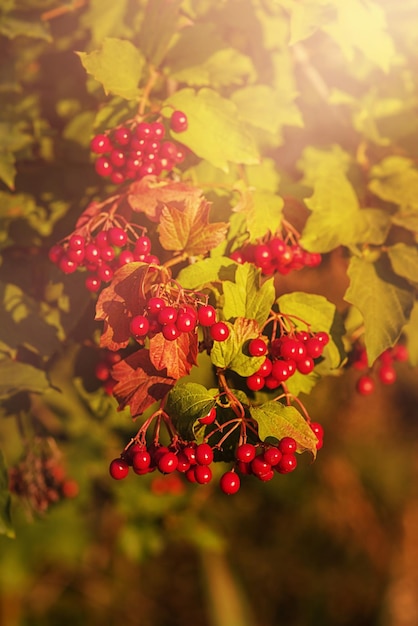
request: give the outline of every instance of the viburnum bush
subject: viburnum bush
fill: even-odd
[[[303,3],[245,0],[211,3],[186,0],[112,3],[82,2],[71,4],[35,1],[18,8],[12,2],[2,9],[2,46],[15,74],[4,82],[5,104],[0,113],[2,229],[1,288],[4,316],[1,332],[0,388],[4,417],[15,416],[22,448],[9,452],[6,439],[0,439],[5,458],[1,484],[0,529],[12,535],[9,492],[26,497],[34,511],[43,512],[60,497],[76,496],[76,487],[47,461],[39,439],[72,448],[83,431],[102,445],[100,462],[116,481],[157,473],[167,477],[167,492],[184,495],[190,482],[201,486],[215,481],[226,495],[236,494],[251,477],[266,482],[294,471],[303,452],[315,459],[325,440],[320,415],[306,405],[306,397],[323,377],[342,376],[349,367],[359,369],[357,392],[369,395],[378,381],[385,385],[396,382],[395,362],[418,363],[416,287],[418,282],[417,127],[412,121],[418,96],[412,39],[399,41],[398,22],[373,2],[340,3]],[[100,417],[117,409],[117,415],[100,431]],[[164,483],[149,482],[156,497],[165,492]],[[78,427],[74,413],[83,414],[89,426]],[[362,23],[361,38],[353,27]]]

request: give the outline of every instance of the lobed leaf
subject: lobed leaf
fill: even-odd
[[[273,278],[261,283],[261,271],[250,263],[245,263],[237,267],[234,278],[234,282],[226,279],[223,283],[223,289],[224,297],[223,314],[226,319],[232,319],[238,317],[253,319],[257,321],[260,325],[264,323],[268,317],[275,298],[275,291]]]
[[[113,393],[119,404],[119,411],[129,406],[133,418],[139,416],[150,406],[155,402],[165,397],[170,390],[175,384],[175,380],[167,375],[166,370],[157,370],[151,362],[150,357],[149,350],[145,349],[141,349],[115,364],[112,369],[112,376],[117,382],[113,390]]]
[[[350,261],[348,272],[350,284],[344,296],[345,300],[358,308],[363,317],[365,325],[365,344],[370,365],[372,365],[376,358],[386,350],[394,345],[398,339],[404,326],[408,320],[414,303],[414,297],[413,290],[404,279],[395,274],[389,264],[383,259],[379,259],[376,263],[372,263],[362,258],[353,257]]]
[[[392,246],[387,247],[387,251],[393,270],[397,275],[401,276],[413,284],[418,285],[418,250],[417,246],[413,246],[402,243],[399,243]]]
[[[265,440],[270,437],[279,440],[285,437],[291,437],[296,441],[298,454],[309,450],[316,458],[316,452],[317,438],[304,418],[294,406],[286,406],[277,401],[270,401],[258,406],[253,406],[249,408],[251,416],[258,424],[258,433],[261,440]]]
[[[197,365],[198,339],[197,333],[182,333],[176,340],[172,341],[165,339],[162,333],[158,333],[150,339],[149,347],[150,351],[150,359],[152,363],[157,370],[166,370],[169,377],[174,379],[178,379],[189,374],[193,365]]]

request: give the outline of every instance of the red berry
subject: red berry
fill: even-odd
[[[178,459],[175,453],[171,452],[167,452],[161,456],[158,461],[158,468],[160,472],[165,474],[174,472],[177,468],[178,464]]]
[[[236,459],[244,463],[249,463],[255,458],[256,454],[256,450],[255,446],[249,443],[243,443],[237,447],[235,454]]]
[[[256,373],[251,375],[246,379],[246,384],[249,390],[253,391],[257,391],[262,389],[264,387],[265,383],[265,379],[266,378]]]
[[[154,122],[151,124],[151,128],[152,132],[151,135],[156,139],[160,140],[164,137],[165,133],[165,129],[164,125],[160,122]]]
[[[142,315],[136,315],[131,319],[129,327],[132,335],[141,337],[146,336],[149,330],[149,322],[148,318]]]
[[[251,469],[253,474],[260,477],[269,473],[271,469],[271,465],[264,459],[263,455],[257,455],[251,462]]]
[[[84,237],[82,236],[73,234],[70,238],[68,242],[68,247],[72,250],[80,250],[84,249],[85,241]]]
[[[172,113],[170,120],[170,128],[175,132],[180,133],[185,131],[188,127],[188,120],[186,115],[182,111],[176,110]]]
[[[101,156],[96,159],[95,164],[95,169],[98,175],[102,177],[107,177],[111,175],[113,171],[113,169],[112,165],[110,161],[107,157],[103,156]]]
[[[213,423],[216,419],[217,413],[216,406],[215,406],[213,407],[212,407],[208,414],[198,419],[199,423],[203,425],[208,425]]]
[[[169,324],[173,324],[176,322],[178,313],[176,308],[173,306],[164,306],[159,312],[157,316],[158,322],[163,325]]]
[[[85,256],[85,260],[93,264],[97,263],[100,258],[100,251],[98,246],[92,243],[88,243],[84,250]]]
[[[266,245],[259,244],[255,247],[254,254],[254,261],[257,267],[264,267],[270,263],[272,258],[272,254],[270,248]]]
[[[110,377],[110,368],[108,364],[105,362],[101,361],[96,364],[95,369],[95,375],[97,379],[104,382],[105,381]]]
[[[142,139],[144,140],[149,139],[152,135],[152,125],[146,122],[141,122],[139,123],[138,123],[135,130],[136,136],[138,139]]]
[[[171,322],[167,324],[165,324],[162,328],[162,333],[165,339],[169,341],[174,341],[180,336],[181,332],[177,327],[175,323]]]
[[[180,311],[177,316],[176,325],[180,332],[189,332],[193,331],[196,325],[196,317],[187,311]]]
[[[148,451],[144,450],[132,454],[132,465],[134,470],[142,472],[142,471],[146,470],[150,467],[151,463],[151,456]]]
[[[201,326],[212,326],[216,321],[216,311],[214,307],[210,305],[201,305],[198,310],[198,321]]]
[[[93,293],[97,292],[100,288],[101,284],[101,280],[96,276],[92,275],[91,276],[87,276],[85,280],[85,286],[87,290]]]
[[[129,144],[131,139],[131,133],[129,129],[121,126],[122,127],[115,128],[112,134],[112,138],[117,144],[121,146],[125,146]]]
[[[103,154],[110,151],[111,147],[111,143],[109,137],[103,134],[98,134],[92,138],[90,145],[91,150],[96,154]]]
[[[118,259],[118,266],[122,266],[133,262],[134,258],[133,253],[129,250],[124,250],[119,254]]]
[[[362,375],[358,380],[356,385],[356,389],[359,394],[364,396],[369,395],[374,392],[375,386],[375,382],[371,377],[367,375]]]
[[[199,465],[210,465],[213,461],[213,451],[210,445],[206,443],[201,443],[196,448],[196,460]]]
[[[122,247],[126,245],[128,237],[126,232],[121,228],[116,226],[111,228],[107,231],[108,237],[108,241],[112,246]]]
[[[323,351],[324,345],[317,337],[310,337],[305,343],[307,355],[313,359],[317,358],[321,356]]]
[[[280,440],[278,447],[282,453],[283,454],[287,454],[294,453],[296,450],[297,445],[295,440],[291,437],[285,437]]]
[[[256,374],[265,378],[271,374],[273,365],[271,360],[267,357],[262,364],[259,369],[260,370],[257,370]]]
[[[280,382],[286,381],[290,376],[290,370],[289,372],[288,362],[280,359],[273,362],[271,376],[276,380]]]
[[[230,332],[228,326],[224,322],[220,321],[213,324],[210,328],[210,335],[214,341],[225,341],[228,337]]]
[[[278,464],[282,457],[283,452],[277,447],[273,446],[271,446],[264,451],[263,456],[264,460],[269,464],[272,466],[274,466]]]
[[[142,236],[137,239],[137,240],[134,247],[134,255],[136,256],[149,254],[150,253],[152,244],[150,239],[146,236]]]
[[[408,361],[409,355],[407,346],[403,344],[397,344],[397,345],[393,347],[392,351],[393,359],[397,361],[401,361],[403,362]]]
[[[166,303],[162,298],[156,297],[151,297],[148,301],[147,305],[147,309],[150,315],[158,315],[158,314],[161,310],[165,308],[166,304]]]
[[[210,482],[212,478],[212,472],[209,466],[205,465],[196,465],[194,468],[194,473],[196,480],[199,484],[206,484]]]
[[[264,356],[267,352],[267,346],[264,340],[260,338],[255,338],[251,340],[250,341],[248,347],[249,354],[252,356]]]
[[[317,333],[316,332],[315,338],[319,341],[325,345],[329,342],[330,337],[329,337],[328,333],[321,331]]]
[[[383,384],[388,385],[393,384],[396,380],[397,376],[396,371],[392,366],[388,365],[382,365],[379,370],[378,372],[378,376],[380,380]]]
[[[240,477],[235,471],[229,471],[224,473],[221,477],[220,482],[220,488],[225,494],[230,495],[237,493],[240,487]]]
[[[297,361],[296,365],[299,372],[306,375],[312,372],[315,366],[315,364],[311,356],[307,356]]]
[[[119,458],[111,461],[109,468],[109,472],[112,478],[116,480],[120,480],[124,478],[128,475],[129,471],[129,466],[126,460],[122,459],[123,458]]]
[[[286,453],[288,454],[284,454],[279,462],[275,467],[278,472],[284,474],[289,473],[295,470],[297,466],[297,459],[295,455],[291,453]]]

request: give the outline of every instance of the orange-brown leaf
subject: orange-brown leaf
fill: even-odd
[[[159,230],[160,242],[164,249],[188,253],[189,256],[203,255],[215,247],[225,239],[228,225],[223,222],[209,224],[209,215],[210,205],[202,196],[198,200],[188,197],[180,207],[169,203],[163,208],[161,213]]]
[[[166,369],[167,375],[173,378],[178,379],[189,374],[191,369],[196,363],[198,348],[198,340],[197,333],[182,333],[175,341],[170,341],[165,339],[161,332],[159,333],[150,340],[150,359],[157,370]]]
[[[131,184],[128,190],[127,197],[128,203],[135,212],[143,212],[152,222],[159,222],[161,213],[165,205],[180,207],[189,198],[198,203],[203,191],[198,188],[182,182],[163,181],[159,180],[154,176],[146,176],[139,181]]]
[[[117,382],[113,389],[113,393],[119,404],[119,411],[129,406],[133,418],[140,415],[150,406],[155,402],[165,397],[170,390],[175,384],[175,380],[167,376],[166,370],[158,371],[151,362],[149,356],[149,351],[145,349],[141,349],[115,364],[112,369],[112,376]]]

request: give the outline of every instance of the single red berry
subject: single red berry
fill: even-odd
[[[256,454],[256,450],[255,446],[249,443],[243,443],[237,447],[235,454],[236,459],[244,463],[249,463],[255,458]]]
[[[194,330],[196,325],[196,317],[187,311],[179,311],[176,322],[177,329],[181,332],[190,332]]]
[[[220,488],[225,494],[230,495],[237,493],[240,487],[240,477],[235,471],[229,471],[224,473],[221,477],[220,482]]]
[[[191,483],[196,483],[197,481],[195,473],[195,466],[191,466],[193,467],[189,467],[185,472],[185,476],[187,480]]]
[[[295,440],[291,437],[285,437],[280,440],[280,441],[278,445],[279,448],[282,453],[283,454],[287,454],[294,453],[296,450],[297,445]]]
[[[107,157],[103,156],[101,156],[96,159],[95,164],[95,169],[98,175],[102,177],[107,177],[111,175],[113,171],[113,167],[110,161]]]
[[[265,378],[271,374],[273,365],[271,360],[267,357],[266,358],[260,367],[257,371],[256,374]]]
[[[114,260],[115,256],[115,252],[114,248],[110,245],[107,245],[100,248],[100,257],[104,262],[109,263]]]
[[[249,354],[252,356],[264,356],[267,352],[267,345],[263,339],[261,338],[255,338],[249,341],[248,348]]]
[[[110,151],[112,146],[110,140],[108,136],[103,134],[98,134],[91,139],[90,145],[91,151],[96,154],[102,154],[106,153]]]
[[[53,263],[57,265],[62,256],[63,256],[64,252],[63,248],[58,244],[54,244],[50,249],[48,254],[49,260]]]
[[[156,121],[151,124],[151,129],[152,131],[151,136],[158,140],[160,140],[164,137],[165,133],[165,129],[164,125],[160,122]]]
[[[92,275],[86,277],[85,281],[85,285],[86,289],[92,293],[93,293],[97,292],[100,288],[101,284],[101,280],[96,276]]]
[[[147,450],[143,450],[132,454],[132,464],[134,471],[142,471],[146,470],[150,467],[151,463],[151,456]]]
[[[110,377],[110,369],[109,365],[105,362],[104,361],[100,361],[96,364],[95,369],[95,375],[97,379],[104,382],[105,381]]]
[[[202,443],[196,446],[196,460],[199,465],[210,465],[213,461],[213,451],[211,447],[208,443]]]
[[[170,127],[174,132],[179,133],[184,132],[188,127],[188,120],[186,115],[182,111],[176,110],[172,113],[170,120]]]
[[[264,459],[263,455],[257,455],[251,462],[251,469],[253,474],[260,477],[269,473],[271,469],[271,465]]]
[[[393,359],[396,361],[404,362],[408,361],[409,355],[407,346],[403,344],[398,344],[393,347],[392,351]]]
[[[198,419],[199,423],[203,425],[208,425],[213,423],[216,419],[217,413],[216,406],[215,406],[213,407],[212,407],[208,414]]]
[[[131,133],[129,129],[125,127],[121,126],[117,128],[112,132],[112,138],[118,145],[122,146],[126,146],[130,143],[131,137]]]
[[[312,358],[312,357],[307,356],[302,359],[298,360],[296,364],[297,368],[298,371],[303,374],[306,375],[312,372],[315,366],[315,364]]]
[[[148,318],[143,315],[136,315],[131,319],[129,327],[132,335],[141,337],[146,336],[149,330],[149,322]]]
[[[183,452],[189,461],[191,465],[195,465],[196,463],[196,445],[192,443],[190,443],[183,448]]]
[[[278,359],[273,362],[271,376],[276,380],[280,382],[284,382],[290,377],[290,373],[288,365],[288,362],[284,360]]]
[[[125,478],[129,472],[129,466],[126,460],[122,459],[123,458],[119,458],[111,461],[109,468],[109,472],[112,478],[116,480],[120,480]]]
[[[283,239],[275,237],[268,242],[268,246],[272,255],[275,259],[280,259],[282,254],[286,249],[286,244]]]
[[[281,460],[283,453],[279,448],[275,446],[271,446],[266,449],[262,455],[265,461],[272,466],[273,466],[277,465],[280,460]]]
[[[177,319],[178,313],[177,309],[173,306],[166,306],[160,310],[157,316],[158,322],[163,325],[170,324],[174,324]]]
[[[187,472],[190,468],[191,466],[190,462],[187,457],[184,453],[183,451],[180,451],[177,456],[178,461],[177,470],[179,472],[183,473]]]
[[[150,253],[152,244],[150,238],[144,235],[140,237],[139,237],[136,242],[134,248],[134,255],[145,255]]]
[[[329,337],[328,333],[321,331],[317,333],[316,332],[315,338],[319,341],[325,345],[329,342],[330,337]]]
[[[286,474],[291,472],[295,470],[297,466],[297,459],[294,453],[285,453],[282,457],[278,464],[274,467],[279,473]]]
[[[268,471],[262,474],[257,475],[257,478],[262,481],[265,482],[272,480],[274,476],[274,473],[273,468]]]
[[[99,232],[98,233],[95,238],[94,242],[98,247],[100,249],[108,247],[109,243],[108,240],[107,231],[104,230]]]
[[[308,356],[314,359],[321,356],[324,348],[324,343],[319,340],[315,336],[308,339],[305,344],[306,348],[306,352]]]
[[[316,447],[317,450],[321,449],[323,445],[324,430],[321,424],[320,424],[316,422],[311,422],[309,425],[313,432],[316,436],[318,440]]]
[[[59,259],[58,265],[59,269],[65,274],[67,274],[74,273],[77,269],[79,264],[75,262],[68,258],[66,254]]]
[[[216,321],[216,311],[214,307],[210,305],[201,305],[198,310],[198,321],[201,326],[212,326]]]
[[[84,254],[86,262],[87,261],[90,263],[94,264],[98,262],[100,258],[100,250],[98,246],[92,243],[90,243],[85,246]]]
[[[200,484],[206,484],[210,482],[212,478],[212,472],[209,466],[205,465],[196,465],[194,468],[195,477],[197,482]]]
[[[230,332],[228,327],[225,322],[219,321],[221,322],[215,322],[210,328],[210,334],[213,340],[218,342],[225,341],[228,337]]]
[[[141,140],[141,139],[145,140],[149,139],[152,135],[152,127],[150,123],[144,122],[139,122],[136,127],[135,130],[136,137]]]
[[[243,264],[244,262],[244,257],[241,250],[237,249],[230,254],[229,257],[230,258],[236,262],[240,264]]]
[[[162,326],[162,333],[165,339],[169,341],[174,341],[180,336],[181,332],[178,328],[175,323],[171,322]]]
[[[85,243],[85,239],[83,236],[79,235],[73,234],[70,238],[68,242],[68,247],[72,250],[80,250],[84,249]]]
[[[134,259],[133,253],[129,250],[124,250],[120,252],[120,253],[117,260],[118,260],[118,266],[120,267],[127,264],[131,263],[135,260]]]
[[[112,246],[122,247],[126,245],[128,238],[127,233],[120,227],[115,226],[110,228],[107,232],[108,236],[108,241]]]
[[[272,258],[272,254],[270,248],[266,245],[261,244],[256,246],[254,252],[254,262],[257,267],[263,267],[271,263]]]
[[[151,297],[148,301],[147,305],[147,309],[150,315],[158,315],[159,312],[166,307],[166,303],[162,298],[158,297]]]
[[[158,461],[158,468],[160,472],[166,474],[174,472],[177,468],[178,464],[178,459],[176,454],[172,452],[167,452],[161,456]]]
[[[372,377],[368,375],[362,375],[358,380],[356,385],[356,389],[359,394],[364,396],[369,395],[374,392],[375,388],[375,383]]]
[[[272,390],[277,389],[283,381],[278,380],[272,375],[268,375],[265,379],[265,387],[267,387],[267,389]]]
[[[246,379],[246,384],[249,390],[253,391],[257,391],[262,389],[264,387],[265,383],[265,379],[266,378],[256,373],[251,375]]]
[[[397,376],[396,371],[392,366],[388,365],[383,365],[379,368],[378,373],[379,380],[384,384],[387,385],[393,384],[396,380]]]

